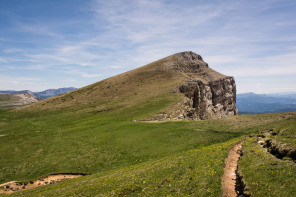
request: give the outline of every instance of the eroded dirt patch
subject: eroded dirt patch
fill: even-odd
[[[241,151],[243,142],[241,142],[234,145],[229,152],[228,156],[225,161],[225,164],[224,173],[222,177],[222,187],[223,197],[237,197],[240,192],[238,191],[237,186],[237,172],[236,174],[238,164],[237,164],[241,154]]]
[[[0,185],[0,194],[8,194],[19,191],[36,188],[37,187],[45,185],[52,184],[63,181],[69,179],[77,178],[82,176],[86,174],[53,174],[55,175],[50,175],[44,178],[33,181],[26,182],[22,183],[15,181],[11,181]]]
[[[281,159],[290,159],[288,160],[292,161],[296,162],[296,150],[291,148],[286,147],[286,145],[284,144],[279,143],[275,140],[269,140],[271,139],[267,140],[266,140],[262,147],[265,148],[266,148],[267,152],[268,152],[276,157],[276,158]]]
[[[266,133],[263,135],[257,135],[257,143],[263,148],[270,154],[274,156],[278,159],[283,159],[291,161],[296,163],[296,149],[288,147],[285,143],[278,142],[276,139],[272,138],[270,138],[270,135],[276,136],[279,132],[280,131],[274,132],[273,130],[269,130],[273,133]]]

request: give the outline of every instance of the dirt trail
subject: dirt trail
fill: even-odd
[[[70,179],[76,178],[84,175],[80,174],[57,174],[55,175],[50,175],[42,179],[31,181],[24,183],[20,183],[16,181],[11,181],[0,185],[0,194],[9,194],[15,192],[24,190],[28,189],[32,189],[37,187],[49,184],[51,184],[69,179]]]
[[[237,164],[240,157],[240,151],[242,147],[243,142],[241,142],[239,143],[234,145],[234,147],[230,150],[227,158],[226,159],[225,164],[224,173],[222,177],[222,185],[223,197],[237,197],[238,195],[237,191],[236,190],[236,182],[237,174],[236,176]]]

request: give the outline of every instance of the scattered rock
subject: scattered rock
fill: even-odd
[[[265,142],[261,140],[257,142],[259,143],[257,144],[263,145]]]
[[[106,111],[109,111],[113,109],[111,108],[102,108],[97,110],[98,113]]]

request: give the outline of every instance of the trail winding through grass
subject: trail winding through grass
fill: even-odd
[[[236,182],[237,177],[236,172],[238,164],[238,161],[240,157],[240,150],[241,152],[243,142],[241,142],[236,144],[230,149],[227,159],[226,157],[224,172],[224,173],[222,177],[222,185],[223,197],[237,197],[238,195],[237,191],[236,190]]]

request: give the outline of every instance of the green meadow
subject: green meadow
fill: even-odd
[[[215,124],[210,123],[216,121],[183,121],[152,123],[146,122],[132,122],[131,118],[137,119],[144,116],[137,111],[146,111],[147,115],[153,113],[157,106],[163,106],[167,100],[159,100],[142,106],[140,109],[136,108],[119,109],[112,111],[102,112],[98,113],[97,111],[74,113],[70,111],[56,111],[52,113],[43,112],[29,113],[25,113],[18,111],[1,112],[1,127],[0,131],[1,153],[1,161],[0,165],[2,170],[0,176],[1,183],[12,180],[27,181],[50,174],[59,173],[81,173],[90,174],[104,171],[157,159],[179,152],[193,149],[229,140],[229,139],[243,135],[243,133],[232,130],[227,131],[222,129],[225,125],[218,119]]]
[[[214,120],[194,121],[144,122],[132,122],[131,119],[139,120],[143,117],[156,113],[159,108],[164,108],[174,102],[175,96],[165,95],[162,99],[156,98],[145,101],[140,105],[99,112],[91,107],[86,110],[78,110],[74,112],[69,109],[65,109],[58,111],[1,111],[0,143],[1,167],[0,179],[2,183],[14,180],[24,182],[44,177],[50,174],[63,173],[81,173],[90,175],[52,185],[44,186],[36,189],[17,192],[11,195],[71,196],[75,195],[90,196],[98,195],[105,196],[123,196],[127,195],[160,196],[166,195],[179,196],[185,195],[194,196],[221,196],[221,177],[223,173],[224,161],[232,145],[244,136],[258,133],[290,122],[289,127],[293,126],[294,120],[291,121],[291,117],[295,117],[295,113],[252,115],[243,115]],[[250,171],[242,168],[243,172],[255,177]],[[281,184],[281,179],[276,177],[269,182],[277,181]],[[243,162],[245,156],[247,161],[251,161],[245,154],[240,162]],[[261,187],[266,187],[265,183],[260,182]],[[290,168],[295,170],[294,162]],[[277,186],[269,188],[275,191]],[[257,191],[250,186],[250,191]],[[258,160],[265,158],[259,155]],[[246,150],[249,142],[246,142]],[[294,175],[291,180],[295,180]],[[252,152],[252,156],[256,155]]]
[[[240,115],[217,119],[195,121],[189,120],[178,120],[149,122],[141,121],[145,118],[170,109],[181,100],[183,95],[175,91],[176,87],[191,77],[179,72],[161,67],[173,57],[169,57],[140,68],[99,82],[71,92],[44,100],[18,109],[0,111],[0,184],[11,181],[26,182],[40,179],[52,174],[67,173],[79,173],[88,175],[82,177],[36,188],[13,193],[11,196],[222,196],[221,181],[225,160],[231,147],[237,142],[244,140],[243,154],[239,163],[239,170],[246,184],[247,192],[255,196],[288,196],[294,193],[289,188],[295,191],[295,162],[290,160],[283,161],[275,157],[252,141],[258,135],[262,135],[269,132],[277,132],[277,135],[270,134],[271,138],[285,144],[289,147],[295,148],[296,113],[284,113],[253,115]],[[208,70],[214,76],[220,76],[212,70]],[[278,173],[274,176],[269,176],[271,172]],[[283,178],[285,185],[282,189]],[[208,73],[201,73],[202,77]]]

